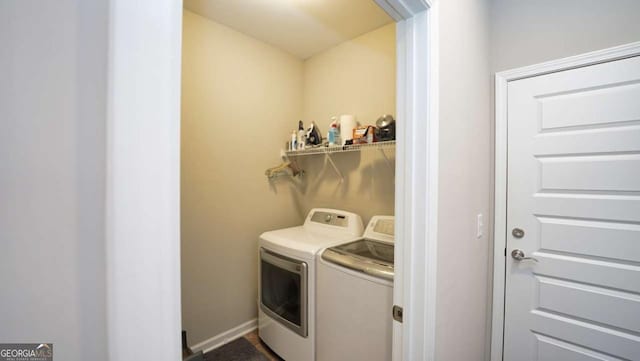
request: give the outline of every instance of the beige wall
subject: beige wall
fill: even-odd
[[[396,61],[395,22],[317,54],[304,62],[303,119],[306,127],[312,120],[317,123],[325,138],[332,116],[343,114],[355,114],[360,124],[373,124],[380,115],[387,113],[395,115],[395,81]],[[300,163],[307,173],[300,188],[298,198],[304,212],[314,207],[324,207],[344,209],[361,215],[365,223],[374,215],[394,213],[394,151],[387,152],[392,164],[387,164],[378,151],[370,150],[359,153],[344,153],[332,155],[334,160],[344,177],[344,182],[340,184],[338,177],[322,155],[300,157]]]
[[[256,317],[258,236],[263,231],[301,224],[310,207],[333,207],[358,212],[367,221],[373,214],[393,214],[393,150],[389,154],[392,163],[389,167],[377,152],[338,154],[333,158],[346,178],[342,185],[322,156],[310,156],[299,159],[307,174],[300,180],[278,179],[270,184],[264,175],[264,170],[279,163],[279,153],[300,118],[308,125],[315,119],[325,137],[331,115],[347,113],[356,114],[361,122],[372,123],[383,113],[395,113],[395,24],[386,26],[303,61],[275,48],[185,10],[184,16],[182,94],[182,293],[183,327],[188,331],[191,345],[200,342]]]
[[[184,12],[182,95],[182,292],[183,326],[188,332],[191,345],[198,343],[256,317],[258,235],[264,231],[301,224],[310,207],[332,207],[358,212],[367,221],[373,214],[393,214],[393,150],[389,154],[392,163],[390,167],[376,151],[335,155],[334,160],[346,178],[342,185],[322,156],[307,156],[299,160],[306,173],[305,177],[292,181],[283,177],[269,184],[264,174],[265,169],[280,163],[279,154],[300,118],[308,126],[314,119],[325,135],[332,115],[347,113],[356,114],[361,121],[372,123],[383,113],[395,113],[395,24],[386,26],[303,61],[275,48],[190,12]]]
[[[440,143],[438,263],[436,331],[436,359],[450,361],[472,361],[485,359],[487,342],[488,291],[490,273],[488,265],[491,246],[489,210],[490,212],[490,156],[491,146],[490,93],[489,2],[473,0],[448,0],[440,2],[439,34],[440,38]],[[476,216],[479,212],[485,215],[485,236],[480,239],[476,239]]]
[[[200,342],[256,317],[257,310],[258,236],[266,230],[296,225],[303,222],[289,182],[277,182],[271,187],[264,174],[265,169],[279,163],[279,151],[283,148],[290,127],[301,114],[302,62],[291,55],[185,10],[184,17],[182,84],[182,214],[182,292],[183,326],[188,331],[190,344]]]

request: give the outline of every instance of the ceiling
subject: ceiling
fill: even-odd
[[[184,0],[184,8],[257,39],[278,47],[304,60],[315,54],[358,36],[378,28],[393,21],[373,0]]]

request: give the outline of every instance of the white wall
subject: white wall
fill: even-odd
[[[304,217],[294,196],[297,192],[295,184],[286,179],[279,179],[270,184],[264,173],[266,169],[282,163],[278,153],[284,148],[292,125],[300,118],[302,103],[302,61],[283,51],[191,12],[184,11],[182,86],[182,183],[181,187],[182,241],[182,296],[183,326],[188,332],[190,345],[196,344],[257,317],[258,238],[260,234],[268,230],[302,224]]]
[[[2,289],[0,300],[0,342],[53,342],[55,360],[106,360],[104,200],[105,194],[105,136],[107,33],[107,1],[61,0],[57,1],[21,0],[0,2],[0,281]]]
[[[492,71],[500,71],[538,63],[636,41],[640,41],[640,0],[561,0],[518,1],[508,0],[492,0],[492,11],[491,15],[492,33],[491,45],[492,51]]]
[[[487,319],[490,236],[490,134],[491,128],[490,113],[489,2],[473,0],[443,0],[439,2],[440,16],[439,40],[440,44],[440,102],[439,106],[440,148],[438,251],[438,264],[436,328],[436,360],[451,361],[471,361],[484,359],[487,347]],[[481,239],[476,239],[476,215],[482,213],[485,218],[485,234]]]

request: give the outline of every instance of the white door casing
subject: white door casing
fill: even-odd
[[[182,15],[182,1],[166,0],[146,0],[142,1],[110,0],[109,8],[108,94],[106,127],[107,131],[106,227],[107,325],[108,359],[113,361],[151,359],[158,361],[175,361],[181,358],[180,247],[180,90]]]
[[[438,138],[438,70],[437,1],[413,0],[375,0],[397,23],[397,117],[399,121],[397,127],[395,208],[396,224],[394,295],[394,304],[402,306],[404,310],[403,323],[393,321],[393,360],[435,360],[435,316],[437,249],[437,226]],[[413,139],[426,139],[426,142],[413,141]]]
[[[509,82],[499,76],[497,85],[496,210],[496,246],[494,274],[494,302],[492,360],[595,360],[640,359],[640,186],[640,57],[630,58],[639,51],[637,43],[579,57],[513,72]],[[515,260],[510,253],[517,249],[538,260]],[[513,228],[523,228],[525,236],[519,239],[510,233]],[[526,77],[536,71],[545,75]],[[499,314],[504,309],[504,320]]]

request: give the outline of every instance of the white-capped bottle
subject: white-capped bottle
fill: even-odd
[[[291,135],[290,150],[293,151],[297,149],[297,135],[295,130],[293,130]]]
[[[297,140],[297,147],[300,151],[301,150],[305,149],[306,141],[306,136],[302,120],[300,120],[299,123],[298,133]]]

